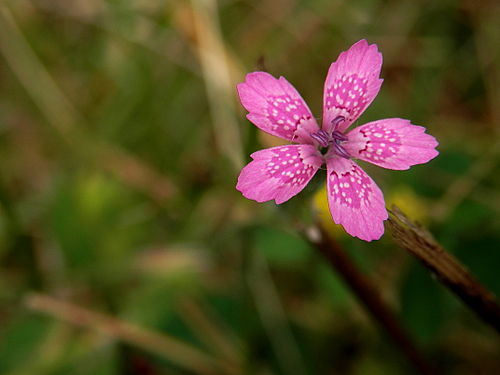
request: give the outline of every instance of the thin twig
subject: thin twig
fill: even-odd
[[[408,360],[420,374],[436,374],[431,366],[424,358],[406,331],[399,323],[395,315],[382,299],[378,291],[368,277],[361,273],[345,252],[331,237],[321,226],[310,228],[304,232],[305,237],[314,247],[328,262],[333,269],[338,273],[371,315],[385,331],[388,335],[397,345]]]
[[[198,374],[234,374],[233,366],[227,363],[211,357],[198,349],[165,334],[159,334],[118,319],[77,306],[69,302],[58,300],[50,296],[38,294],[31,294],[26,297],[25,304],[30,309],[50,315],[57,319],[98,332],[123,341],[166,358],[181,367]]]
[[[500,307],[496,296],[476,280],[461,263],[443,248],[433,237],[428,230],[416,224],[406,217],[397,207],[393,204],[388,223],[397,244],[419,259],[421,263],[437,276],[438,280],[447,287],[456,295],[486,323],[492,326],[500,334]]]

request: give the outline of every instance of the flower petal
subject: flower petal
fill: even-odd
[[[350,160],[339,157],[333,157],[327,160],[327,187],[329,207],[334,222],[342,225],[347,232],[351,235],[367,241],[378,239],[382,236],[384,229],[383,221],[387,219],[388,217],[382,192],[374,182],[357,164]]]
[[[264,131],[271,134],[285,139],[289,141],[294,141],[300,143],[312,143],[309,134],[318,131],[319,128],[309,108],[295,88],[283,77],[277,79],[265,72],[254,72],[246,75],[246,81],[237,85],[239,95],[241,103],[249,112],[247,118],[258,127]]]
[[[250,155],[254,160],[245,166],[242,170],[239,176],[236,188],[247,198],[260,202],[275,200],[277,204],[283,203],[300,192],[308,183],[322,164],[322,157],[313,145],[287,145],[261,150]]]
[[[347,51],[341,53],[338,59],[330,66],[324,87],[323,110],[323,123],[322,127],[326,132],[331,132],[332,128],[332,121],[340,116],[346,119],[338,125],[337,130],[342,132],[350,126],[362,113],[366,108],[374,99],[378,93],[383,80],[379,79],[382,63],[382,55],[378,51],[376,44],[368,45],[367,40],[360,40]]]
[[[408,120],[397,118],[390,118],[371,122],[356,128],[347,134],[348,141],[343,145],[345,149],[351,156],[389,169],[402,170],[408,169],[412,165],[425,163],[437,156],[439,151],[435,150],[438,144],[434,137],[425,133],[425,128],[420,126],[412,125]]]

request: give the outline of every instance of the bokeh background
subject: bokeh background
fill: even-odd
[[[307,225],[317,214],[358,266],[372,281],[439,374],[500,374],[499,338],[423,269],[416,260],[395,245],[388,230],[380,241],[367,243],[348,236],[328,220],[321,183],[280,207],[246,200],[234,188],[238,172],[253,151],[276,143],[248,122],[236,96],[235,85],[248,72],[261,68],[286,77],[301,93],[317,117],[321,116],[322,86],[330,62],[361,37],[378,45],[384,57],[382,91],[357,124],[385,117],[402,117],[424,126],[440,141],[438,158],[427,164],[396,172],[363,165],[382,188],[388,204],[396,203],[411,217],[427,225],[439,241],[474,273],[490,290],[500,295],[500,167],[499,2],[479,1],[203,0],[179,1],[157,0],[2,0],[0,10],[0,373],[12,375],[101,374],[411,374],[415,371],[333,271],[294,230],[296,223]]]

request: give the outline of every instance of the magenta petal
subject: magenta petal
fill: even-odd
[[[382,192],[374,182],[357,164],[350,160],[338,157],[332,157],[327,162],[327,192],[330,211],[334,222],[343,226],[347,233],[363,240],[368,241],[379,239],[384,232],[384,227],[383,223],[388,217]]]
[[[239,176],[236,188],[247,198],[260,202],[275,200],[277,204],[283,203],[300,192],[304,188],[314,175],[322,163],[322,159],[315,147],[308,145],[287,145],[261,150],[251,155],[254,160],[244,167]]]
[[[347,51],[341,53],[338,59],[330,66],[324,87],[323,110],[323,118],[322,129],[331,133],[332,121],[339,116],[345,117],[345,121],[339,124],[338,130],[342,132],[350,126],[362,113],[366,108],[374,99],[378,93],[383,80],[379,79],[382,63],[382,55],[379,53],[376,44],[369,45],[366,40],[360,40]]]
[[[425,133],[425,128],[420,126],[412,125],[408,120],[397,118],[390,118],[371,122],[356,128],[347,134],[348,140],[344,145],[345,149],[349,152],[351,156],[389,169],[402,170],[408,169],[412,165],[425,163],[437,156],[439,151],[435,150],[438,144],[434,137]]]
[[[264,131],[273,135],[292,141],[300,143],[312,143],[309,134],[318,131],[319,128],[309,108],[295,88],[283,77],[277,79],[265,72],[255,72],[247,74],[245,82],[238,84],[237,88],[242,105],[249,111],[247,118],[258,127]]]

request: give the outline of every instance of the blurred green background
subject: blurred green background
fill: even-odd
[[[490,290],[500,295],[500,159],[499,3],[495,1],[465,1],[215,0],[170,1],[166,0],[2,0],[0,10],[0,374],[18,375],[101,374],[412,374],[414,370],[330,268],[293,230],[292,221],[311,222],[311,212],[324,210],[324,200],[306,193],[279,207],[246,200],[234,188],[239,169],[253,151],[274,144],[245,119],[245,113],[237,101],[235,87],[248,72],[265,67],[274,76],[284,75],[300,92],[317,117],[321,115],[322,87],[330,63],[353,43],[363,38],[378,45],[384,57],[382,91],[357,124],[388,117],[403,117],[425,126],[440,142],[438,159],[399,173],[363,165],[383,190],[388,204],[397,202],[410,216],[428,225],[437,239],[475,274]],[[500,374],[500,347],[498,337],[391,240],[388,230],[381,240],[370,244],[348,236],[331,223],[332,233],[374,284],[440,374]]]

